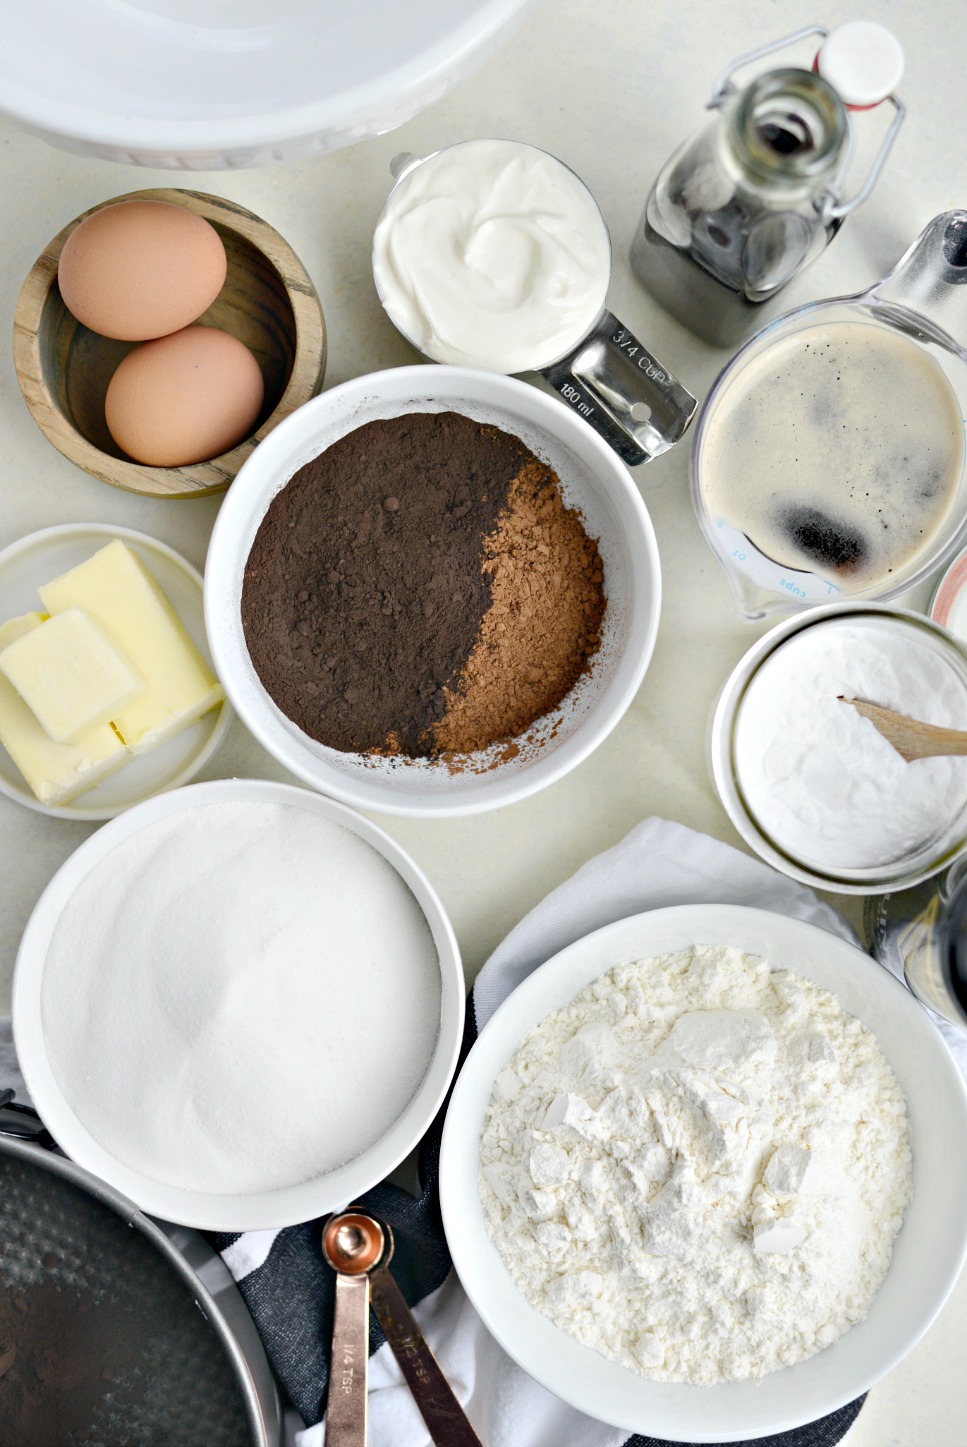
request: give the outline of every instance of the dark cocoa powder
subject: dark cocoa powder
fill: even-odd
[[[391,735],[405,754],[424,757],[433,746],[428,730],[446,711],[445,688],[455,683],[468,658],[490,600],[490,579],[481,571],[482,539],[493,531],[513,480],[529,454],[520,439],[455,413],[413,414],[369,423],[347,435],[298,471],[273,500],[258,531],[244,572],[242,620],[250,656],[261,681],[281,710],[311,737],[342,751],[384,750]]]
[[[599,645],[598,631],[605,606],[601,560],[576,511],[564,507],[555,473],[512,435],[454,413],[409,415],[363,425],[301,469],[273,500],[256,535],[243,578],[242,619],[252,663],[267,690],[284,713],[310,736],[337,749],[418,757],[467,753],[517,736],[562,701]]]

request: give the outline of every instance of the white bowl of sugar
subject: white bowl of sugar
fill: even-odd
[[[383,831],[341,804],[296,787],[255,780],[223,780],[171,791],[128,811],[87,840],[53,877],[28,922],[16,965],[13,1008],[15,1040],[28,1088],[51,1133],[67,1154],[150,1213],[178,1223],[214,1230],[269,1229],[306,1220],[346,1205],[385,1176],[415,1146],[439,1108],[455,1068],[463,1027],[464,985],[457,944],[441,903],[421,871]]]

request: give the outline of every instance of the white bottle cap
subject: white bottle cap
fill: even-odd
[[[832,87],[847,106],[862,108],[877,105],[893,92],[901,80],[904,67],[903,49],[892,33],[878,23],[853,20],[832,30],[821,47],[817,59],[817,71]]]

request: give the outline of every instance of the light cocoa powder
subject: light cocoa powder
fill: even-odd
[[[511,485],[507,503],[492,534],[485,540],[483,570],[490,580],[491,603],[480,624],[476,644],[455,687],[445,689],[445,715],[432,726],[434,752],[462,755],[523,734],[537,719],[553,711],[585,671],[600,645],[599,631],[605,607],[602,564],[596,541],[587,535],[577,510],[564,506],[556,473],[533,457],[525,463]]]

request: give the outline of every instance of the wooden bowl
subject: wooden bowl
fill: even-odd
[[[241,206],[225,199],[188,190],[163,188],[131,192],[96,205],[64,227],[39,256],[23,284],[14,315],[14,360],[21,390],[34,419],[51,443],[70,460],[105,483],[144,495],[170,497],[198,496],[224,490],[262,438],[290,413],[322,389],[326,361],[326,330],[321,304],[309,276],[290,246],[271,226]],[[82,326],[65,307],[57,283],[57,266],[66,239],[86,216],[117,202],[147,199],[182,205],[211,223],[224,243],[228,259],[227,280],[215,301],[197,320],[232,333],[252,350],[264,375],[265,403],[255,432],[228,452],[207,461],[178,467],[151,467],[128,458],[111,438],[105,422],[104,401],[109,382],[121,359],[138,344],[107,339]]]

